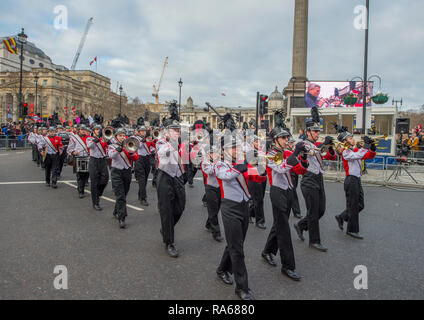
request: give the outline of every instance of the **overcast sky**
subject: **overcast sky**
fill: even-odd
[[[17,34],[23,26],[29,41],[33,42],[57,63],[70,68],[88,18],[94,17],[94,21],[76,69],[90,69],[89,62],[98,56],[98,72],[110,78],[114,91],[118,80],[129,97],[138,97],[144,102],[152,101],[152,85],[158,82],[165,57],[169,55],[169,64],[166,70],[160,94],[160,101],[178,99],[178,79],[183,78],[182,99],[184,103],[190,95],[198,106],[207,101],[215,105],[254,107],[257,90],[269,95],[277,84],[280,91],[286,86],[291,75],[294,0],[216,0],[212,1],[196,0],[126,0],[118,1],[82,0],[57,1],[49,0],[1,0],[0,5],[0,36]],[[424,29],[423,22],[424,0],[371,0],[369,46],[369,75],[378,74],[383,79],[382,91],[397,99],[403,98],[405,107],[415,108],[424,104],[422,90],[424,69],[421,58],[424,50]],[[364,32],[354,29],[354,6],[365,4],[365,0],[309,0],[308,78],[312,80],[346,80],[363,75]],[[54,28],[54,7],[64,5],[68,12],[68,30],[58,30]]]

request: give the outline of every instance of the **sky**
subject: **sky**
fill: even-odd
[[[1,0],[0,5],[0,36],[16,35],[23,26],[29,41],[33,42],[56,63],[70,68],[88,19],[95,17],[76,69],[90,69],[89,62],[98,56],[98,72],[110,78],[114,92],[118,81],[129,98],[139,97],[142,102],[154,102],[152,85],[158,84],[165,57],[169,58],[159,96],[161,102],[179,98],[178,79],[183,78],[182,97],[183,104],[190,95],[196,105],[204,106],[206,101],[214,105],[255,107],[256,91],[269,95],[277,85],[281,92],[291,77],[293,30],[294,0],[216,0],[212,1],[196,0],[126,0],[118,1],[82,0]],[[424,48],[424,27],[422,15],[424,11],[424,0],[370,0],[368,75],[378,74],[382,79],[381,90],[397,100],[403,98],[404,108],[419,108],[424,102],[422,91],[424,68],[421,59]],[[355,6],[366,4],[364,0],[309,0],[309,20],[307,77],[311,80],[349,80],[356,76],[362,76],[364,67],[364,31],[354,28]],[[67,29],[55,29],[58,5],[65,7],[67,12]]]

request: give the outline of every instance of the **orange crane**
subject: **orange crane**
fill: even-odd
[[[158,104],[159,104],[159,93],[160,89],[164,74],[166,67],[168,63],[168,57],[166,57],[162,71],[161,76],[158,85],[157,89],[155,85],[153,85],[153,92],[152,96],[155,97],[155,103]]]

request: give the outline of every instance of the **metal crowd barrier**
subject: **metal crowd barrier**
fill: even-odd
[[[33,147],[32,146],[29,142],[26,136],[19,136],[16,138],[12,139],[7,136],[0,136],[0,150],[3,151],[7,151],[16,149],[17,150],[30,149]]]
[[[401,159],[397,157],[385,157],[377,156],[376,158],[366,161],[365,169],[365,173],[361,178],[364,183],[374,184],[387,186],[410,187],[424,189],[424,163],[422,163],[416,158],[409,158]],[[343,182],[345,178],[345,171],[341,159],[334,161],[324,161],[324,167],[325,171],[324,175],[325,179],[334,181]]]

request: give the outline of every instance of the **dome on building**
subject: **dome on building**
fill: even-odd
[[[275,91],[270,94],[269,99],[269,100],[273,101],[276,100],[280,100],[280,101],[284,100],[282,93],[281,94],[278,90],[278,88],[276,85],[275,90]]]

